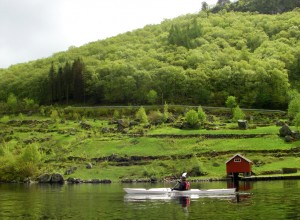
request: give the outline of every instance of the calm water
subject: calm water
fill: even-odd
[[[171,185],[155,184],[157,185],[145,184],[129,185],[113,184],[105,185],[101,184],[61,185],[43,185],[35,184],[29,185],[7,184],[0,184],[0,219],[81,219],[109,219],[202,219],[235,219],[300,219],[300,193],[299,189],[300,185],[300,181],[274,181],[270,182],[256,182],[245,186],[248,190],[236,197],[208,198],[177,198],[173,199],[165,198],[136,198],[128,197],[123,191],[122,187],[171,187]],[[192,184],[193,188],[227,188],[227,182],[206,183]],[[240,188],[245,188],[242,184]]]

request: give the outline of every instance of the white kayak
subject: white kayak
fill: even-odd
[[[181,191],[176,190],[172,190],[169,188],[153,188],[149,189],[141,188],[124,188],[125,192],[126,192],[129,194],[141,194],[160,195],[166,194],[183,195],[226,195],[235,194],[236,190],[235,188],[223,189],[201,189],[203,190],[197,189],[193,189]]]

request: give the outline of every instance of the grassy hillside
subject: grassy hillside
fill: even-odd
[[[299,155],[299,141],[287,143],[278,136],[280,127],[274,125],[276,121],[285,120],[285,114],[278,112],[267,116],[261,113],[260,117],[256,116],[252,121],[248,130],[239,130],[237,124],[230,121],[227,117],[208,114],[213,120],[205,124],[206,129],[181,129],[175,128],[176,123],[184,119],[182,114],[177,114],[174,122],[148,126],[140,123],[130,126],[121,128],[113,118],[88,118],[84,117],[78,120],[68,119],[61,109],[59,117],[39,116],[11,116],[2,117],[0,125],[1,129],[0,167],[1,181],[23,180],[28,177],[34,178],[42,173],[57,172],[64,174],[65,178],[72,177],[83,179],[110,179],[115,182],[127,179],[155,179],[174,178],[184,172],[188,172],[191,179],[208,178],[223,178],[226,174],[225,162],[235,154],[239,152],[254,162],[253,171],[256,175],[275,173],[280,173],[282,168],[299,168],[300,164]],[[136,117],[128,115],[121,120],[133,121]],[[74,169],[75,173],[65,174],[69,169]],[[92,169],[85,168],[88,163],[93,165]],[[247,115],[255,115],[254,111]]]

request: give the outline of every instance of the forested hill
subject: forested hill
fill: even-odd
[[[233,11],[248,12],[256,12],[266,14],[275,14],[290,11],[297,7],[300,7],[300,0],[241,0],[237,1],[223,0],[218,0],[217,5],[211,9],[210,10],[210,11],[215,13],[221,10]],[[208,10],[208,4],[204,2],[203,6],[205,10]]]
[[[156,104],[164,103],[223,106],[227,97],[231,95],[236,97],[241,107],[270,108],[286,108],[289,92],[293,89],[297,89],[300,81],[300,10],[296,9],[290,12],[273,15],[268,15],[246,12],[227,12],[223,10],[215,14],[204,11],[197,14],[190,14],[171,20],[166,20],[158,25],[149,25],[137,30],[103,40],[90,43],[80,47],[70,47],[67,51],[54,54],[51,57],[12,66],[7,69],[0,70],[0,100],[6,101],[9,93],[14,93],[19,99],[31,98],[42,104],[95,104],[99,105],[110,104]]]

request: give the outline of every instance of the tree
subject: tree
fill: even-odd
[[[147,95],[147,99],[149,103],[153,105],[154,104],[156,103],[157,99],[158,95],[157,97],[157,92],[154,90],[150,90]]]
[[[50,118],[56,122],[57,122],[57,121],[59,118],[59,114],[57,110],[56,109],[52,109],[50,114]]]
[[[136,114],[136,119],[140,120],[141,123],[143,123],[147,124],[148,122],[148,118],[144,108],[142,107],[140,107]]]
[[[240,108],[241,107],[237,106],[233,109],[233,121],[237,121],[238,120],[243,119],[245,118],[245,114],[244,113]]]
[[[18,104],[17,97],[12,93],[10,93],[7,99],[7,105],[9,109],[12,113],[15,113],[17,110]]]
[[[198,107],[198,113],[197,111],[198,115],[198,118],[201,124],[202,124],[206,121],[207,117],[205,112],[203,110],[201,106]]]
[[[36,105],[33,99],[28,98],[24,98],[23,101],[25,109],[25,110],[29,111],[27,110],[34,110],[35,107],[38,107],[38,105]]]
[[[58,101],[60,101],[61,102],[64,97],[64,86],[63,81],[64,83],[63,78],[63,69],[61,66],[58,70],[57,78],[56,83],[57,93],[57,97]]]
[[[231,112],[233,112],[233,109],[237,106],[236,97],[234,96],[228,96],[226,102],[225,103],[227,107],[231,109]]]
[[[293,121],[298,130],[299,130],[300,124],[300,112],[298,112],[294,118],[294,120]]]
[[[73,78],[72,68],[69,62],[67,62],[64,67],[63,72],[63,84],[66,101],[66,104],[70,103],[69,102],[69,98],[72,97],[73,93],[73,88],[74,90],[73,83],[74,83]]]
[[[21,156],[16,165],[18,173],[18,177],[23,178],[32,177],[38,174],[39,168],[39,166],[38,166],[41,161],[42,157],[42,155],[39,150],[37,146],[38,145],[32,144],[28,146],[27,146],[23,152]]]
[[[165,102],[164,106],[163,117],[163,121],[166,122],[168,120],[169,116],[170,112],[169,114],[168,108],[168,104]]]
[[[297,95],[297,96],[293,98],[290,102],[288,106],[288,115],[290,118],[294,118],[299,112],[300,114],[300,95]]]
[[[56,98],[56,73],[53,62],[52,63],[48,74],[49,90],[49,102],[52,103]]]
[[[208,7],[208,3],[204,1],[202,2],[202,6],[201,10],[203,11],[207,11],[209,8]]]
[[[195,127],[198,123],[199,121],[198,114],[195,110],[191,109],[193,110],[190,110],[186,113],[185,118],[186,121],[191,127]]]
[[[113,118],[116,120],[120,118],[120,114],[118,110],[114,110],[113,114]]]
[[[217,3],[217,5],[223,6],[227,4],[230,4],[230,0],[218,0]]]
[[[74,79],[74,85],[73,83],[74,89],[73,88],[74,95],[74,100],[78,102],[85,102],[85,91],[84,72],[84,64],[78,57],[78,59],[74,61],[72,68],[73,75]]]

